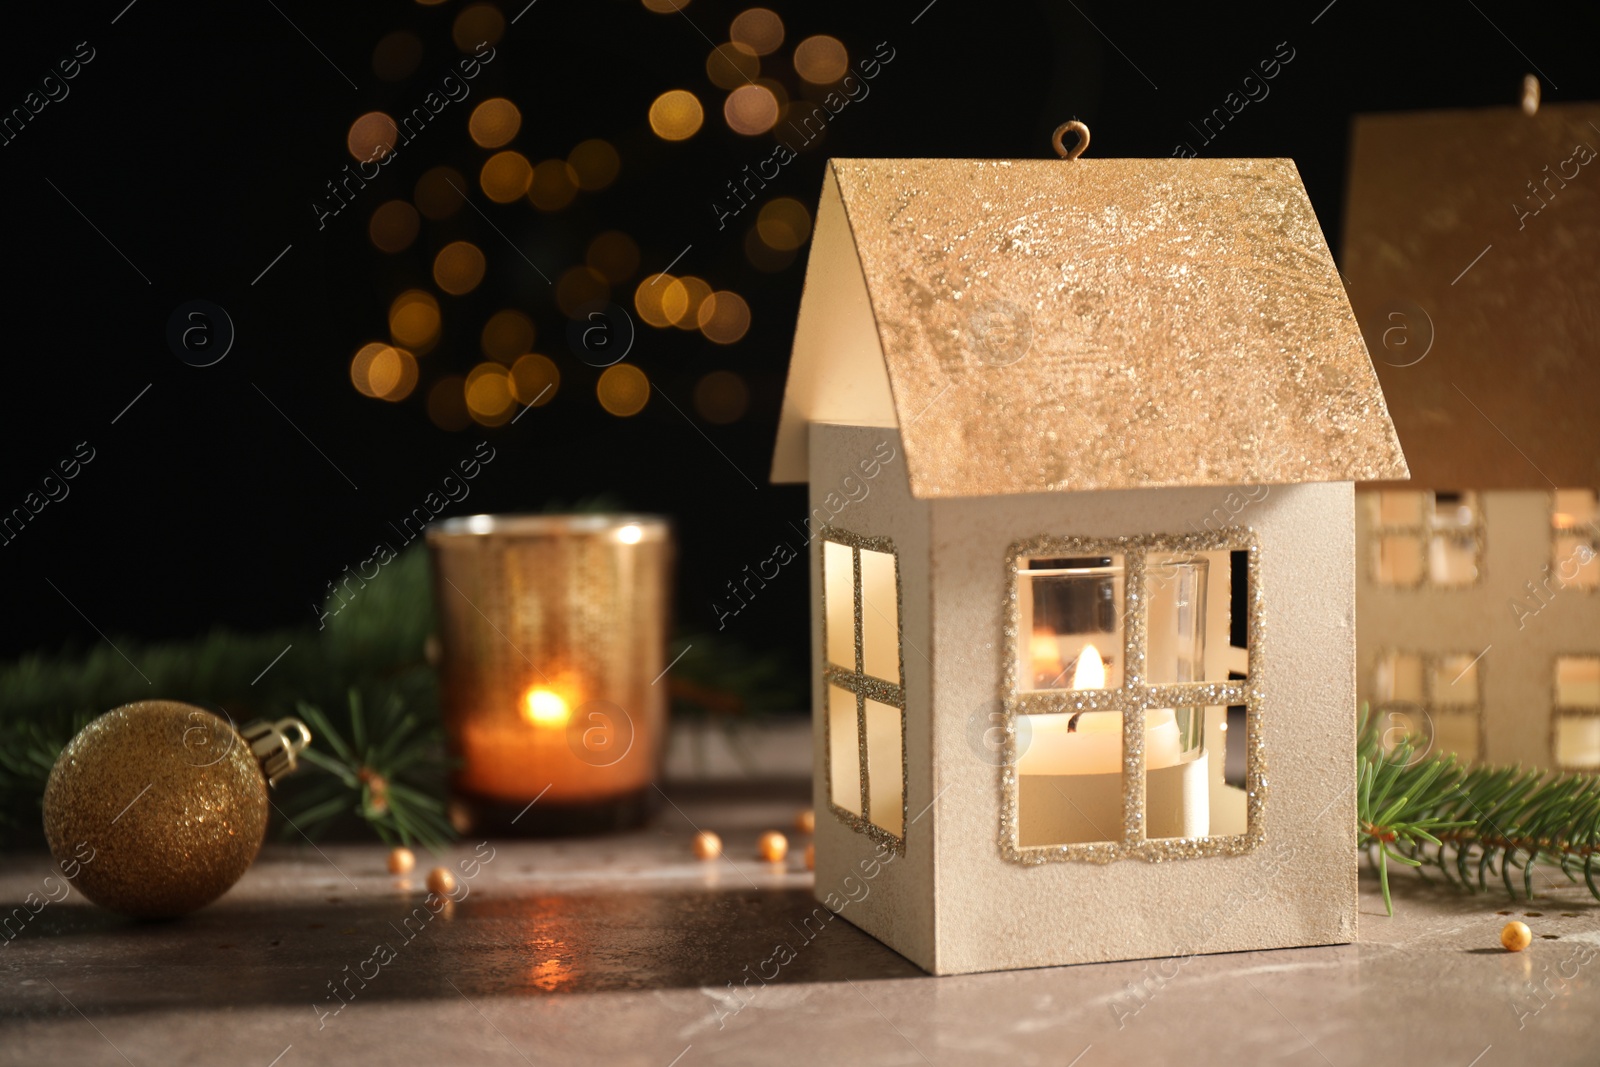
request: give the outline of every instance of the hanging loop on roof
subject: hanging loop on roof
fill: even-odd
[[[1521,105],[1523,112],[1530,116],[1536,114],[1540,106],[1541,88],[1538,78],[1532,74],[1525,74],[1523,82]]]
[[[1052,136],[1051,141],[1053,147],[1060,157],[1069,160],[1078,158],[1088,146],[1090,139],[1090,131],[1086,124],[1077,120],[1071,120],[1057,127]],[[1078,138],[1077,143],[1069,150],[1063,145],[1063,137],[1069,131],[1077,134]]]

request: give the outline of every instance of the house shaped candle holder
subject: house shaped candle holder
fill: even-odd
[[[1354,316],[1294,164],[1286,159],[1057,160],[832,160],[825,175],[772,471],[775,481],[810,484],[817,899],[929,971],[938,974],[1351,941],[1356,931],[1354,481],[1406,478],[1405,462]]]

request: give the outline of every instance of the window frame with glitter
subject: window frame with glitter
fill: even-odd
[[[844,824],[903,856],[907,823],[907,743],[901,567],[896,547],[890,538],[868,537],[825,526],[819,536],[822,643],[820,696],[825,737],[825,792],[830,812]],[[830,656],[830,616],[837,616],[844,590],[838,587],[830,598],[830,566],[830,545],[848,554],[850,642],[844,649],[854,661],[846,666]],[[891,802],[889,816],[879,816],[888,826],[874,820],[872,765],[884,766],[873,757],[882,744],[889,744],[888,761],[898,772],[898,804]],[[865,594],[863,552],[887,556],[892,568],[894,615],[890,620],[883,607]],[[882,668],[882,623],[892,624],[894,646],[892,658],[897,678],[893,681],[868,671],[868,658],[878,661],[872,666]],[[841,786],[853,778],[858,787],[857,812],[836,802],[835,783],[837,760]],[[853,722],[855,745],[847,746],[841,731],[844,722]],[[885,711],[897,714],[898,729],[883,730]],[[877,617],[878,624],[867,627],[868,611]],[[854,706],[836,709],[835,700]],[[869,658],[869,643],[878,648]],[[877,635],[869,642],[868,629]]]
[[[1109,862],[1133,857],[1153,861],[1243,854],[1263,841],[1267,770],[1261,731],[1260,674],[1264,617],[1259,538],[1246,526],[1184,534],[1155,534],[1108,538],[1044,535],[1011,544],[1004,561],[1007,573],[1002,684],[1005,738],[1000,778],[1001,805],[1000,850],[1006,860],[1026,865],[1054,862]],[[1097,689],[1036,688],[1023,684],[1020,649],[1034,634],[1023,626],[1023,577],[1030,561],[1121,557],[1120,674],[1116,687]],[[1242,833],[1152,838],[1146,837],[1146,713],[1153,710],[1195,708],[1212,709],[1243,708],[1245,821]],[[1121,824],[1113,840],[1022,846],[1021,762],[1029,744],[1034,716],[1078,715],[1085,712],[1121,713]],[[1233,598],[1245,612],[1244,678],[1151,684],[1147,680],[1148,625],[1153,586],[1148,585],[1151,561],[1166,559],[1162,566],[1216,552],[1229,552],[1230,582],[1242,554],[1246,581],[1242,598]],[[1201,754],[1210,774],[1211,754]]]
[[[1484,580],[1486,524],[1484,494],[1475,490],[1411,489],[1385,489],[1361,493],[1358,503],[1367,510],[1367,522],[1371,536],[1371,553],[1367,562],[1369,579],[1376,586],[1400,589],[1464,590],[1480,586]],[[1443,581],[1435,574],[1433,549],[1435,542],[1453,539],[1466,543],[1471,555],[1473,574],[1467,581]],[[1420,552],[1419,574],[1414,580],[1393,579],[1383,557],[1385,545],[1390,542],[1410,544]],[[1451,494],[1460,498],[1458,507],[1471,508],[1471,522],[1464,524],[1441,524],[1438,520],[1440,494]],[[1414,499],[1418,515],[1415,521],[1384,521],[1385,500]]]
[[[1480,762],[1486,747],[1485,676],[1487,666],[1483,653],[1460,649],[1444,652],[1428,652],[1402,648],[1380,648],[1371,665],[1372,714],[1380,725],[1380,742],[1386,751],[1392,751],[1404,738],[1421,754],[1451,752],[1464,763]],[[1468,753],[1437,748],[1440,722],[1446,717],[1471,719],[1474,749]],[[1396,695],[1399,684],[1398,676],[1403,658],[1415,661],[1419,673],[1415,685],[1416,699]],[[1453,702],[1440,698],[1470,671],[1473,675],[1473,699]],[[1413,710],[1429,721],[1425,731],[1412,719]],[[1440,677],[1454,675],[1440,687]],[[1469,661],[1465,668],[1456,668],[1461,660]]]

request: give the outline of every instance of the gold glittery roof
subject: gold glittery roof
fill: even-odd
[[[899,426],[915,497],[982,496],[1041,491],[1406,478],[1406,466],[1363,340],[1294,163],[1285,159],[1080,159],[1071,161],[833,160],[825,177],[773,467],[775,481],[806,481],[805,427],[816,420]]]
[[[1544,104],[1533,117],[1514,107],[1360,116],[1354,122],[1343,253],[1350,293],[1419,487],[1509,489],[1600,485],[1600,119],[1600,104]]]

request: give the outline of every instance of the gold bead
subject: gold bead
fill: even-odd
[[[803,834],[812,834],[815,830],[815,814],[813,809],[805,809],[797,813],[794,824],[797,831]]]
[[[1505,949],[1512,952],[1519,952],[1528,947],[1532,939],[1531,929],[1522,921],[1513,921],[1506,924],[1501,932],[1500,939]]]
[[[815,847],[814,843],[808,843],[805,854],[805,859],[807,870],[815,870]]]
[[[696,857],[702,860],[709,860],[717,858],[722,852],[722,841],[716,833],[702,830],[697,833],[693,840],[693,850]]]
[[[79,869],[73,884],[99,906],[137,918],[162,918],[186,914],[218,898],[239,879],[257,856],[267,827],[269,808],[266,782],[249,746],[229,722],[202,708],[174,701],[152,700],[120,706],[92,721],[66,746],[50,773],[43,800],[44,827],[51,851],[64,869]]]
[[[403,847],[396,847],[390,852],[387,862],[387,866],[390,873],[397,875],[407,874],[413,870],[415,865],[415,855],[410,849]]]
[[[441,866],[436,866],[427,874],[426,887],[431,893],[441,896],[448,896],[456,887],[457,881],[454,875],[448,868]]]
[[[788,848],[788,842],[784,834],[774,831],[769,831],[762,834],[758,842],[758,853],[761,859],[771,863],[778,863],[783,861],[787,854]]]

